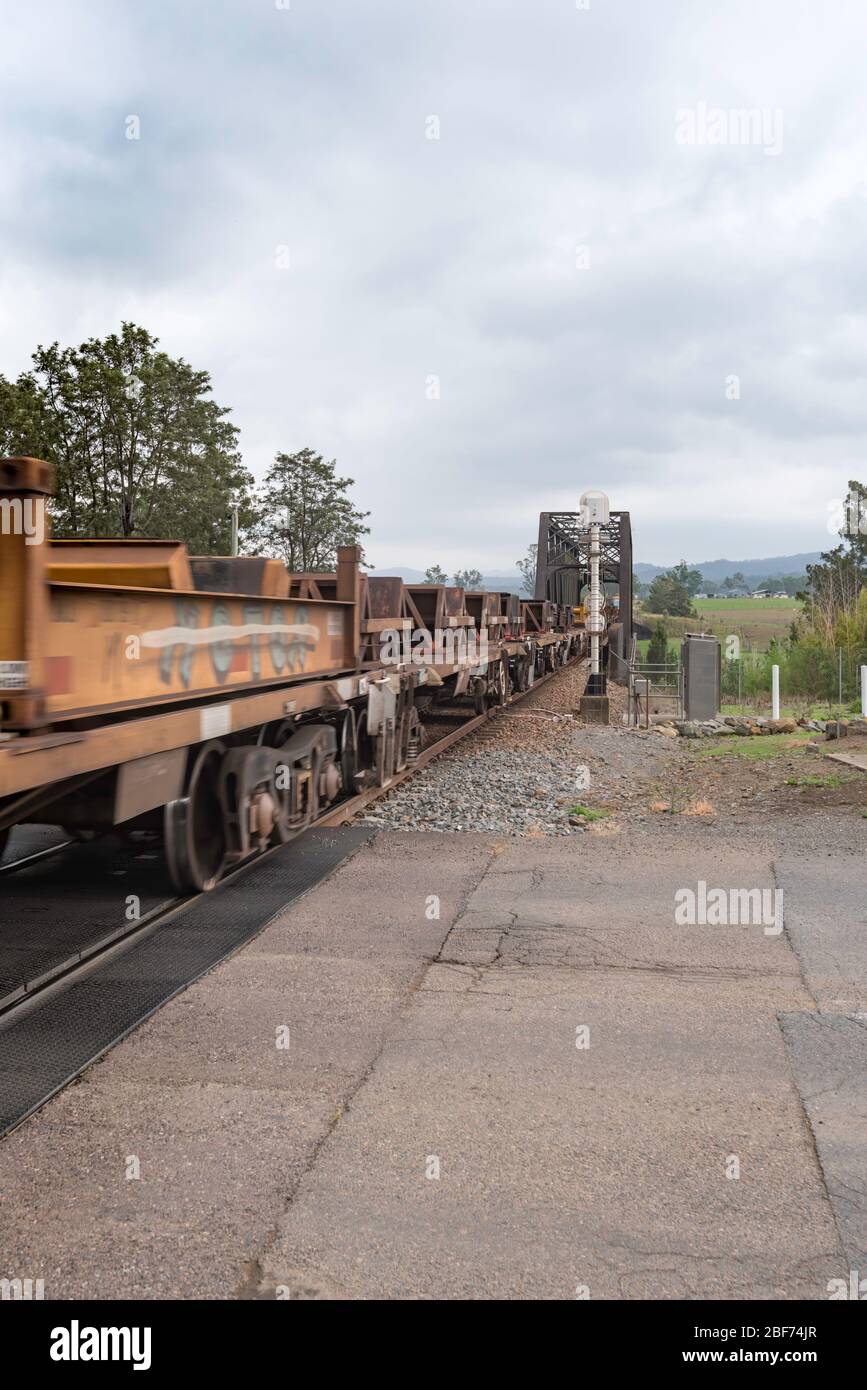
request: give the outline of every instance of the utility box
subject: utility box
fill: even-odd
[[[721,650],[719,640],[715,637],[703,634],[687,634],[682,643],[681,651],[684,685],[684,711],[686,720],[703,720],[715,718],[719,714],[721,687]]]

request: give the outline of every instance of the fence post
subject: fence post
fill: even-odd
[[[861,710],[862,716],[867,717],[867,665],[860,666],[861,692]]]
[[[772,717],[777,721],[780,717],[780,686],[779,682],[780,670],[779,665],[772,665]]]

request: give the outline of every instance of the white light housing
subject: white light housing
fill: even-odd
[[[608,525],[610,518],[610,506],[608,496],[599,490],[589,490],[581,496],[580,504],[584,525],[588,527],[592,525]]]

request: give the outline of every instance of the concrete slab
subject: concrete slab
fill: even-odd
[[[839,868],[773,863],[769,846],[724,843],[698,829],[689,848],[565,839],[506,841],[479,835],[382,834],[239,953],[174,1000],[0,1146],[4,1276],[44,1278],[48,1297],[463,1297],[572,1298],[584,1288],[595,1298],[822,1298],[862,1250],[863,1138],[851,1119],[865,1114],[861,1023],[816,1013],[816,1001],[857,1003],[864,977],[857,922],[858,861],[852,858],[842,900]],[[792,939],[752,926],[679,925],[674,894],[701,882],[727,888],[784,888]],[[851,925],[818,910],[831,886]],[[809,1029],[826,1026],[817,1063]],[[127,1178],[131,1157],[140,1161],[140,1177]],[[285,1026],[290,1048],[276,1047]]]
[[[249,1286],[258,1256],[303,1173],[371,1067],[405,995],[415,987],[492,855],[485,837],[450,837],[437,842],[449,858],[437,916],[429,916],[426,837],[399,836],[400,854],[389,844],[367,846],[338,873],[292,907],[247,948],[170,1002],[81,1079],[0,1144],[3,1239],[1,1276],[44,1278],[47,1298],[231,1297]],[[277,1049],[277,1028],[289,1027],[289,1050]],[[140,1160],[141,1178],[126,1178],[129,1158]]]
[[[841,1247],[776,1018],[777,1010],[812,1006],[787,941],[752,928],[673,926],[674,892],[705,873],[709,881],[739,887],[774,883],[769,860],[711,846],[705,856],[631,856],[628,865],[607,858],[590,869],[569,843],[511,844],[493,861],[420,988],[394,1026],[373,1072],[305,1177],[262,1264],[261,1292],[304,1296],[569,1298],[583,1285],[593,1297],[820,1297],[840,1266]]]
[[[840,1015],[784,1014],[781,1021],[791,1053],[794,1072],[803,1097],[846,1256],[836,1274],[848,1282],[849,1271],[858,1271],[858,1278],[867,1280],[867,1020]]]
[[[867,1278],[867,908],[861,871],[845,874],[838,859],[827,854],[806,857],[780,856],[776,865],[777,879],[784,891],[787,931],[799,960],[806,983],[820,1012],[786,1013],[780,1016],[795,1076],[810,1123],[846,1256],[845,1266],[837,1275],[848,1280],[849,1271],[860,1271],[859,1278]]]
[[[862,771],[867,771],[867,753],[859,753],[855,754],[832,752],[827,752],[824,756],[829,759],[855,768]]]
[[[776,881],[783,892],[786,930],[803,971],[809,989],[821,1012],[867,1014],[867,896],[865,892],[863,869],[856,863],[854,870],[826,852],[809,856],[778,855],[775,861]]]

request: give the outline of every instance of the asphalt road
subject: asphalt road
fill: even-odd
[[[181,995],[0,1145],[6,1277],[44,1277],[47,1297],[554,1298],[828,1298],[828,1282],[864,1266],[867,1153],[867,944],[860,858],[830,851],[792,862],[752,836],[739,843],[698,825],[690,839],[658,853],[647,838],[499,841],[487,835],[382,834],[231,959]],[[675,894],[702,881],[713,887],[783,890],[785,933],[757,925],[678,924]]]

